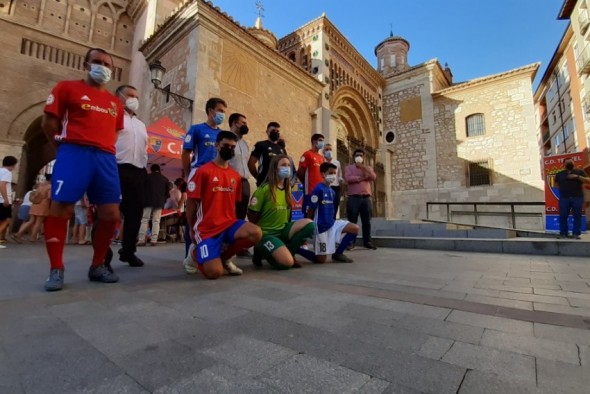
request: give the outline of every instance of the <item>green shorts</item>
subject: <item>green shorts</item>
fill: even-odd
[[[289,240],[289,234],[295,222],[288,222],[285,226],[279,233],[268,234],[263,236],[261,240],[255,247],[255,251],[260,254],[262,258],[267,260],[271,266],[279,269],[283,269],[288,268],[282,266],[275,261],[272,257],[272,253],[277,249],[283,246],[286,246],[286,244]]]

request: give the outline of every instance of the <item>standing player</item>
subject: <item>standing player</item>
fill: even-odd
[[[84,66],[88,73],[85,80],[67,81],[59,82],[53,89],[47,100],[42,121],[42,127],[49,140],[59,143],[52,179],[52,193],[49,214],[45,222],[45,240],[51,266],[50,274],[45,284],[45,290],[50,291],[62,290],[64,278],[63,250],[67,235],[67,224],[73,213],[75,203],[87,192],[90,202],[97,205],[98,222],[93,239],[94,253],[88,275],[90,280],[106,283],[118,282],[119,278],[108,270],[103,263],[117,222],[120,218],[119,207],[121,192],[115,152],[115,143],[117,139],[117,132],[123,128],[123,107],[120,100],[107,91],[106,84],[110,81],[113,68],[113,59],[105,50],[94,48],[88,51],[85,57]]]
[[[338,220],[334,219],[335,206],[335,193],[330,186],[337,180],[337,166],[330,163],[323,163],[320,167],[320,172],[324,180],[316,186],[311,194],[307,217],[313,218],[316,228],[316,233],[314,239],[314,249],[315,253],[305,249],[300,249],[299,253],[311,261],[318,263],[326,263],[328,255],[332,255],[332,261],[337,262],[350,263],[354,261],[343,254],[344,250],[351,244],[355,242],[359,229],[358,225],[349,222],[345,220]],[[339,241],[339,247],[335,247]]]
[[[218,133],[215,146],[218,152],[214,160],[204,165],[197,171],[196,176],[188,185],[188,197],[196,202],[196,215],[187,216],[191,227],[191,237],[197,245],[191,244],[188,255],[183,262],[188,273],[193,268],[196,261],[199,270],[208,279],[218,279],[223,273],[223,269],[230,263],[229,259],[239,251],[253,246],[262,238],[262,232],[258,226],[236,218],[235,206],[242,196],[240,175],[230,167],[228,162],[233,158],[235,148],[237,144],[237,137],[234,133],[227,131],[222,131]],[[227,247],[222,251],[223,244]]]
[[[311,149],[305,152],[301,157],[299,167],[296,174],[304,186],[304,200],[302,209],[305,216],[310,196],[316,185],[323,181],[319,168],[324,161],[324,157],[319,152],[324,147],[324,136],[321,134],[314,134],[311,138]]]

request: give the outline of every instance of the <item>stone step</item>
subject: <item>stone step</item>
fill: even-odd
[[[590,241],[585,240],[537,238],[528,237],[524,238],[500,239],[455,238],[433,237],[409,237],[373,236],[373,242],[377,247],[388,248],[419,249],[450,251],[459,251],[493,253],[525,254],[530,255],[552,255],[586,257],[590,256]],[[362,240],[359,236],[356,244],[362,247]]]

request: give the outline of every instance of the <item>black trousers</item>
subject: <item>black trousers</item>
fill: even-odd
[[[331,186],[331,188],[335,193],[334,203],[335,207],[334,214],[334,218],[338,217],[337,216],[340,204],[341,192],[341,187],[339,186]]]
[[[247,179],[243,178],[241,183],[242,189],[242,199],[240,202],[236,202],[236,215],[237,219],[245,219],[247,215],[247,211],[249,203],[250,193],[250,185]]]
[[[145,185],[147,174],[146,169],[136,167],[130,164],[120,164],[118,167],[121,186],[122,198],[120,206],[120,210],[123,216],[123,220],[122,255],[128,256],[134,254],[136,250],[137,237],[140,227],[143,211],[144,201]]]
[[[365,245],[371,241],[371,228],[372,206],[371,197],[369,196],[349,195],[347,201],[347,211],[348,221],[357,224],[359,213],[362,221],[362,230],[363,242]]]

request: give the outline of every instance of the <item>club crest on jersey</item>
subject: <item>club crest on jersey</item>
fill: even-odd
[[[111,101],[111,108],[109,110],[109,114],[114,117],[118,116],[117,115],[117,104],[115,102]]]
[[[50,105],[54,103],[55,99],[54,95],[52,94],[50,94],[47,99],[46,102],[47,105]]]
[[[236,181],[233,177],[230,181],[231,185],[235,185],[236,183]]]
[[[187,188],[190,192],[191,192],[195,191],[196,187],[195,183],[192,181],[188,183]]]
[[[305,162],[305,158],[303,155],[300,159],[300,162],[303,162],[301,163]]]
[[[256,206],[258,202],[257,198],[254,196],[253,196],[250,202],[250,205]]]
[[[191,135],[189,134],[188,133],[185,137],[184,141],[187,143],[190,143],[192,139]]]

